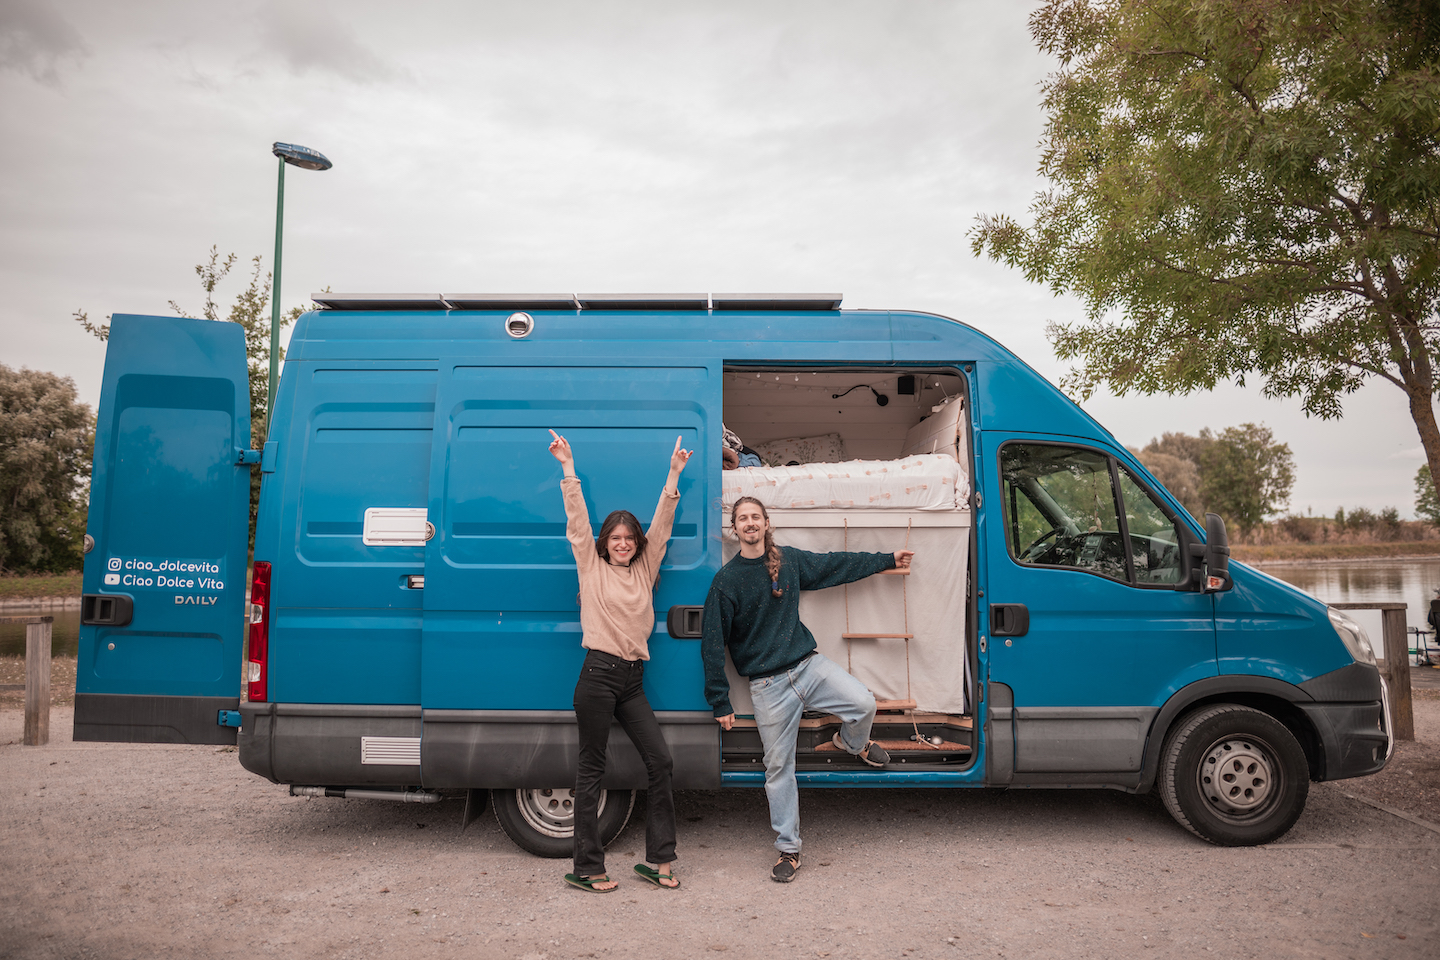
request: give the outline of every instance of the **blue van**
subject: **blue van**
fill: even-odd
[[[768,495],[780,541],[821,549],[916,549],[913,573],[805,595],[802,614],[831,658],[849,664],[881,700],[875,735],[893,755],[888,769],[863,768],[829,746],[834,717],[806,715],[799,735],[798,778],[806,786],[1156,789],[1179,824],[1214,844],[1262,844],[1283,835],[1302,813],[1310,782],[1374,774],[1392,753],[1385,689],[1364,631],[1313,597],[1229,558],[1220,518],[1199,525],[1113,436],[1006,348],[963,322],[920,312],[847,310],[831,295],[320,295],[295,327],[263,449],[252,450],[243,332],[232,323],[121,315],[113,317],[96,432],[75,713],[76,740],[236,744],[243,767],[298,794],[431,801],[467,796],[466,823],[488,799],[508,836],[537,855],[569,856],[576,737],[570,697],[581,660],[577,584],[548,430],[570,438],[594,518],[620,506],[648,516],[676,435],[693,450],[656,596],[647,690],[675,756],[677,789],[762,785],[761,742],[736,689],[737,726],[723,733],[702,696],[701,612],[711,578],[730,554],[727,505],[742,491]],[[601,818],[606,841],[624,829],[645,770],[616,727]],[[760,468],[723,469],[725,427],[766,461]],[[247,523],[252,470],[262,478],[247,604]]]

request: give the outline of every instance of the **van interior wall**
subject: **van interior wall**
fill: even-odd
[[[931,414],[932,407],[964,389],[958,374],[914,371],[916,394],[899,395],[897,379],[907,371],[843,370],[806,371],[792,370],[732,370],[725,373],[723,399],[725,425],[750,446],[774,440],[839,433],[844,443],[847,459],[895,459],[901,455],[906,431]],[[883,407],[877,401],[877,393],[889,398]],[[839,398],[834,396],[859,385],[864,385]]]

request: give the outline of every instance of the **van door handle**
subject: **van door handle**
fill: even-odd
[[[990,608],[990,631],[992,636],[1019,637],[1028,634],[1029,616],[1028,609],[1024,604],[1014,603],[991,603]]]
[[[133,599],[129,595],[119,594],[84,594],[81,598],[81,625],[113,626],[117,627],[129,625],[133,618]]]
[[[670,636],[679,639],[698,639],[702,637],[703,627],[703,606],[674,605],[670,609],[667,616],[667,628]]]

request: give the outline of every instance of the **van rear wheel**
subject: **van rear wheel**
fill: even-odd
[[[492,799],[496,818],[505,834],[519,847],[538,856],[550,858],[565,858],[573,856],[574,814],[574,787],[558,788],[533,788],[513,790],[492,790]],[[600,794],[598,820],[601,842],[606,846],[622,832],[628,821],[634,806],[634,790],[602,790]]]
[[[1285,834],[1302,814],[1308,795],[1309,769],[1305,754],[1293,734],[1278,720],[1257,710],[1231,703],[1202,709],[1181,722],[1166,742],[1159,780],[1162,801],[1177,822],[1205,840],[1225,847],[1265,844]]]

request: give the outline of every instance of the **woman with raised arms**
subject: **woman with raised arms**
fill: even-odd
[[[669,474],[647,534],[632,513],[621,509],[609,513],[594,537],[567,439],[551,431],[550,451],[565,472],[561,485],[567,517],[567,536],[577,563],[580,590],[582,645],[587,652],[575,690],[574,704],[579,730],[579,755],[575,790],[574,873],[565,875],[566,883],[593,892],[613,892],[619,884],[607,875],[598,824],[599,785],[605,771],[606,746],[613,721],[618,721],[640,754],[647,771],[646,864],[634,865],[636,874],[662,888],[675,889],[681,884],[673,874],[676,834],[672,781],[673,762],[658,722],[643,690],[644,664],[649,658],[648,639],[654,628],[653,593],[668,542],[679,497],[677,481],[691,456],[678,437],[670,459]]]

